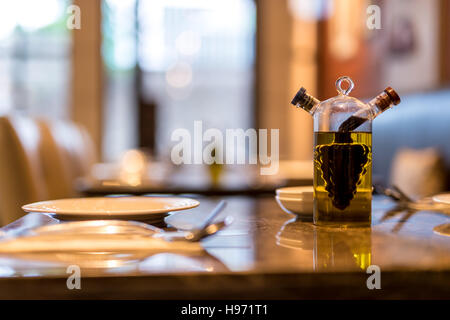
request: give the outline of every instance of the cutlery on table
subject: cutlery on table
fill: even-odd
[[[231,224],[233,220],[230,215],[221,221],[216,223],[211,223],[223,210],[226,206],[226,203],[223,199],[208,215],[199,228],[187,231],[165,231],[161,229],[142,222],[117,220],[96,220],[71,222],[49,225],[41,227],[31,230],[31,234],[36,235],[45,235],[61,233],[67,234],[109,234],[107,235],[120,234],[146,235],[167,240],[185,240],[193,242],[198,241],[206,237],[213,235],[225,227]]]
[[[215,234],[222,229],[231,224],[233,220],[231,216],[217,222],[211,223],[225,207],[225,201],[221,201],[207,217],[200,228],[188,231],[165,231],[156,227],[140,222],[116,220],[97,220],[69,222],[44,226],[31,230],[22,237],[8,238],[0,244],[0,253],[15,252],[29,252],[72,251],[145,250],[166,251],[170,252],[177,251],[195,251],[201,248],[197,243],[201,240]]]

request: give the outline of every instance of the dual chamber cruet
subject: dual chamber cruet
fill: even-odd
[[[298,91],[291,103],[310,113],[314,119],[314,209],[313,218],[316,225],[342,226],[347,225],[370,225],[371,219],[372,179],[372,120],[384,111],[401,102],[398,94],[390,87],[386,88],[383,92],[366,104],[355,98],[348,96],[355,85],[349,77],[341,77],[336,82],[337,96],[322,102],[307,93],[303,87]]]

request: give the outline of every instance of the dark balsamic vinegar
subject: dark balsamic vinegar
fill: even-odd
[[[369,225],[371,218],[372,183],[371,178],[372,156],[372,134],[368,132],[315,132],[314,162],[314,199],[315,213],[314,220],[315,224],[331,225],[335,224],[341,226],[347,223],[353,225]]]

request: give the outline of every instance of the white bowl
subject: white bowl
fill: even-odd
[[[313,187],[311,186],[299,186],[295,187],[290,187],[280,188],[276,190],[276,195],[283,198],[295,199],[300,200],[309,201],[313,201]]]
[[[312,218],[313,212],[313,199],[309,200],[295,199],[277,196],[276,195],[276,200],[279,205],[285,212],[303,217]]]

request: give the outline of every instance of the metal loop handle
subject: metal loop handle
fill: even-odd
[[[346,76],[342,76],[344,77],[340,77],[336,82],[336,88],[339,94],[347,95],[353,90],[354,86],[354,84],[350,77]],[[342,85],[343,82],[347,82],[348,83],[348,87],[347,89],[343,89],[341,85]]]

